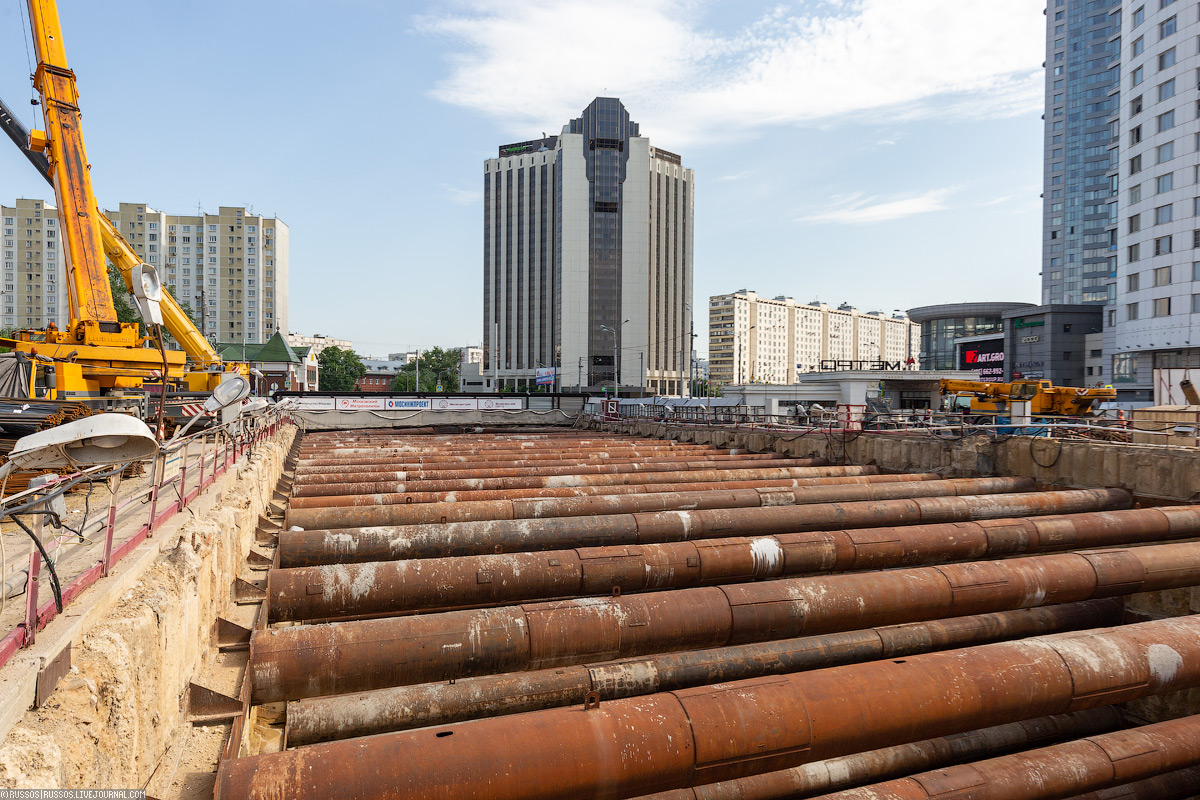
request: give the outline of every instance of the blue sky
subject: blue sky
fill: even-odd
[[[698,308],[708,296],[742,288],[886,311],[939,302],[986,300],[1037,301],[1039,295],[1043,4],[1034,0],[812,0],[780,3],[683,0],[454,0],[442,3],[314,0],[190,3],[59,0],[68,56],[78,77],[94,185],[102,207],[136,200],[174,214],[247,203],[291,228],[291,329],[352,339],[364,356],[481,339],[482,162],[502,143],[557,132],[596,95],[620,96],[653,144],[681,154],[696,173],[695,287]],[[28,125],[40,124],[40,111],[30,105],[23,0],[0,0],[0,93]],[[7,141],[0,141],[0,200],[50,196],[48,188]]]

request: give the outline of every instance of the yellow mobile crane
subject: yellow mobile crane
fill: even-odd
[[[25,131],[12,113],[0,101],[0,124],[54,188],[68,289],[69,322],[65,329],[19,330],[12,339],[0,341],[15,350],[52,361],[46,383],[50,397],[96,397],[114,390],[140,389],[146,380],[198,392],[214,389],[225,371],[246,371],[245,365],[225,364],[170,294],[163,291],[160,306],[163,324],[185,352],[149,349],[136,324],[118,322],[104,256],[118,269],[131,291],[136,291],[144,273],[152,284],[157,274],[141,260],[98,206],[93,191],[81,127],[75,75],[68,67],[55,0],[28,0],[29,16],[39,64],[32,79],[43,108],[44,130]]]
[[[1081,416],[1089,414],[1094,403],[1116,399],[1116,390],[1112,388],[1079,388],[1055,386],[1048,380],[1020,380],[1007,383],[949,379],[942,379],[940,383],[942,395],[954,397],[956,408],[962,409],[966,402],[971,412],[987,412],[1006,413],[1011,411],[1011,401],[1030,401],[1030,413],[1036,415],[1050,415]]]

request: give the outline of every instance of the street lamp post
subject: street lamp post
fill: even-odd
[[[619,326],[615,327],[604,325],[600,325],[600,329],[613,334],[613,367],[614,373],[613,377],[614,383],[614,388],[613,399],[619,398],[619,374],[617,365],[618,361],[619,341],[618,332],[620,327],[630,321],[626,318]]]
[[[741,359],[742,361],[742,337],[738,336],[738,361],[737,365],[738,379],[737,383],[741,385],[743,377]],[[751,325],[747,330],[747,337],[749,336],[749,332],[756,329],[756,325]]]

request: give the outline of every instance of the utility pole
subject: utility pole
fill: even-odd
[[[614,390],[613,399],[619,399],[619,373],[618,368],[619,338],[618,334],[621,327],[630,320],[626,319],[617,326],[600,325],[600,329],[608,332],[613,335],[613,370]]]
[[[689,396],[694,396],[695,385],[694,380],[695,353],[694,346],[695,333],[694,332],[694,317],[689,317],[690,329],[688,372]]]
[[[582,377],[584,357],[580,355],[578,366],[578,370],[577,391],[582,393]]]
[[[419,371],[420,351],[419,347],[416,351],[415,372],[415,387],[416,391],[419,391]]]

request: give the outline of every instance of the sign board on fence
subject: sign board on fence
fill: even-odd
[[[478,398],[478,406],[480,410],[522,410],[524,406],[523,398]]]
[[[352,398],[354,397],[338,397],[336,400],[336,409],[349,411],[372,410],[383,410],[385,406],[385,398],[380,397],[376,398],[364,397]]]
[[[335,410],[335,399],[331,397],[295,397],[297,410]]]
[[[431,402],[429,399],[413,398],[387,398],[385,406],[387,410],[427,410],[431,408]]]
[[[536,369],[535,375],[536,385],[554,385],[556,376],[556,368],[552,367],[541,367]]]
[[[433,410],[478,410],[478,402],[476,398],[442,397],[432,399],[432,406]]]

